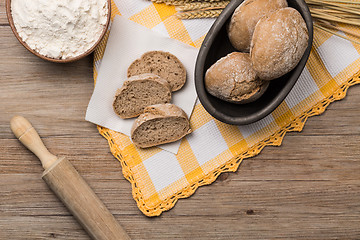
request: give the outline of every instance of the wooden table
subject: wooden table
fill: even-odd
[[[10,131],[9,121],[13,115],[20,114],[28,118],[36,128],[52,153],[65,156],[69,159],[133,239],[326,239],[360,239],[360,86],[353,86],[344,100],[332,104],[323,115],[311,118],[302,132],[287,134],[281,147],[266,147],[259,156],[244,161],[236,173],[222,174],[216,182],[209,186],[202,187],[190,198],[180,200],[173,209],[155,218],[145,217],[138,209],[132,197],[130,184],[122,176],[120,164],[110,153],[106,140],[98,134],[96,126],[84,120],[86,108],[93,90],[92,67],[92,56],[75,63],[63,65],[46,62],[34,56],[19,44],[12,33],[6,19],[3,0],[0,4],[0,133],[0,239],[89,239],[87,235],[41,179],[42,168],[38,159],[20,144]]]

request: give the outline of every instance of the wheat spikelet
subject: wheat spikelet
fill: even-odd
[[[164,3],[168,5],[180,6],[186,4],[186,3],[203,2],[219,2],[224,0],[200,0],[202,1],[194,0],[151,0],[152,2],[157,3]]]
[[[215,9],[213,8],[222,9],[224,8],[231,2],[228,0],[224,1],[214,2],[194,2],[186,3],[182,5],[176,7],[176,10],[179,11],[188,11],[202,9],[206,8],[210,8]]]
[[[222,9],[217,9],[215,10],[211,9],[207,9],[205,10],[198,10],[182,12],[177,13],[176,16],[181,19],[189,19],[206,18],[214,18],[219,16],[222,11]]]

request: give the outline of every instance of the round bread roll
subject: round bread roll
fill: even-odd
[[[260,79],[267,80],[272,80],[280,77],[294,69],[301,59],[308,45],[308,40],[309,38],[306,24],[300,13],[295,9],[287,7],[279,10],[261,19],[256,25],[251,45],[250,53],[253,66]]]
[[[264,93],[268,86],[268,82],[259,79],[253,69],[250,58],[249,53],[233,52],[220,59],[207,70],[205,77],[205,86],[208,92],[212,95],[223,100],[239,104],[245,104],[256,100]]]
[[[236,49],[240,51],[249,52],[250,48],[250,44],[255,27],[257,23],[262,17],[271,13],[277,10],[288,6],[286,0],[246,0],[237,7],[232,16],[228,28],[228,35],[231,43]]]

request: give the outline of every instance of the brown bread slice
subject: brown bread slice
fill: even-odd
[[[162,144],[176,141],[182,138],[191,132],[189,121],[187,116],[185,112],[180,108],[173,104],[166,103],[168,104],[158,104],[146,107],[143,114],[140,115],[135,121],[132,127],[131,136],[133,143],[137,146],[141,148],[146,148]]]
[[[127,76],[129,77],[140,74],[145,73],[152,73],[157,75],[168,81],[171,87],[172,91],[176,91],[182,88],[186,81],[186,71],[183,65],[177,57],[167,52],[159,51],[151,51],[143,54],[141,58],[136,60],[129,66]]]
[[[114,100],[113,104],[113,108],[116,114],[122,118],[130,118],[139,116],[144,110],[148,106],[154,104],[163,103],[167,103],[171,101],[171,89],[169,84],[167,81],[156,75],[147,73],[131,77],[127,80],[126,80],[121,88],[117,90]]]

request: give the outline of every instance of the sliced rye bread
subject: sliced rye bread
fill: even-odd
[[[145,73],[152,73],[157,75],[168,81],[170,85],[173,92],[178,90],[182,88],[186,81],[186,70],[180,60],[175,56],[167,52],[159,51],[151,51],[143,54],[141,58],[136,60],[129,66],[127,74],[128,77]]]
[[[154,104],[163,103],[167,103],[171,101],[171,89],[169,83],[165,80],[158,76],[154,74],[147,73],[134,76],[126,80],[121,88],[117,90],[114,100],[113,104],[113,108],[116,114],[121,118],[125,119],[139,116],[144,110],[148,106]]]
[[[185,112],[180,108],[173,104],[166,103],[168,104],[158,104],[149,106],[144,109],[144,113],[139,116],[135,121],[132,127],[131,132],[131,136],[133,143],[137,146],[141,148],[146,148],[162,144],[176,141],[182,138],[191,132],[189,121],[187,116]]]

